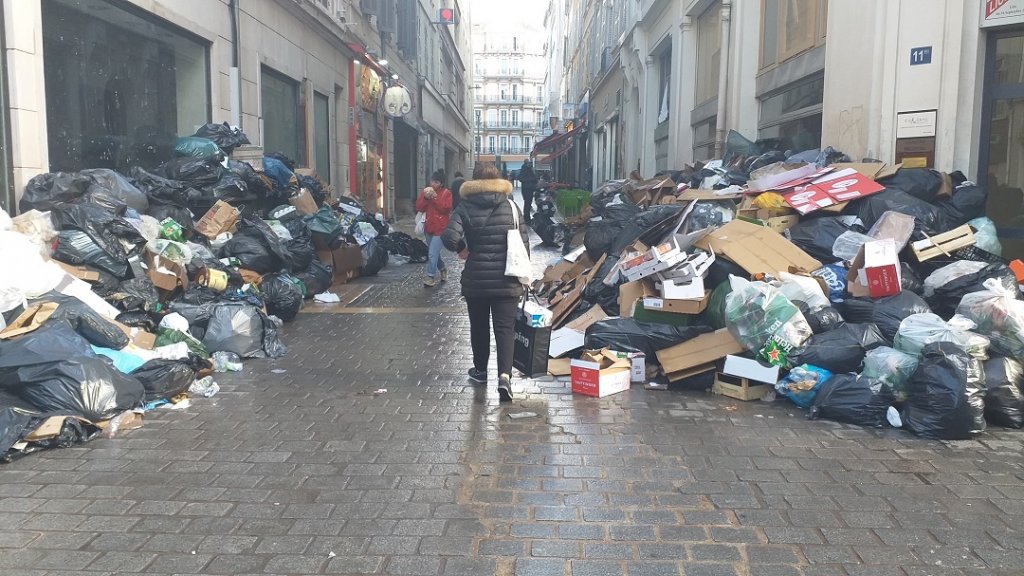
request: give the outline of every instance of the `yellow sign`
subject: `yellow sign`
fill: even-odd
[[[901,160],[903,168],[928,168],[928,162],[927,157],[905,157]]]
[[[574,125],[573,121],[568,121],[565,126],[565,130],[568,132],[573,130],[574,126]]]

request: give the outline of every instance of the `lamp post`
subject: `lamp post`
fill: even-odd
[[[474,84],[473,88],[474,92],[474,121],[476,138],[474,143],[475,147],[476,157],[475,164],[479,164],[481,152],[482,144],[481,124],[484,116],[482,109],[481,114],[477,118],[475,104],[478,100],[478,93],[482,90],[482,86],[478,84]]]

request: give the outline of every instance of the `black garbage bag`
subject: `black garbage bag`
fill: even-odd
[[[230,155],[238,146],[251,144],[246,134],[238,128],[234,128],[226,123],[221,124],[209,123],[199,128],[194,135],[194,136],[210,140],[217,144],[224,152],[226,155]]]
[[[998,426],[1012,428],[1024,428],[1024,366],[1017,360],[1011,358],[997,357],[984,362],[985,382],[986,386],[984,415],[988,424]]]
[[[251,218],[244,218],[238,232],[221,248],[222,257],[237,257],[244,268],[263,274],[285,270],[291,270],[292,256],[285,244],[262,220]]]
[[[194,222],[192,213],[185,207],[172,204],[167,204],[151,203],[148,215],[159,221],[169,218],[181,225],[185,238],[191,237],[194,231]]]
[[[315,250],[308,239],[301,238],[297,238],[284,243],[292,257],[292,269],[296,271],[306,271],[316,256]]]
[[[260,198],[267,198],[272,196],[272,188],[248,163],[235,160],[228,160],[228,169],[246,185],[248,191],[253,197]]]
[[[20,211],[25,212],[33,209],[46,212],[61,204],[79,202],[92,182],[87,178],[78,173],[57,172],[40,174],[30,179],[19,202]]]
[[[112,198],[142,214],[147,212],[149,205],[149,201],[145,193],[135,186],[128,178],[113,170],[101,168],[82,170],[80,175],[90,180],[91,184],[86,191],[86,195],[102,194]]]
[[[195,379],[197,370],[202,368],[204,362],[196,356],[190,356],[189,360],[182,361],[158,359],[147,362],[130,374],[143,385],[145,392],[145,401],[149,402],[161,399],[168,399],[187,391]]]
[[[927,168],[902,168],[892,175],[878,181],[882,185],[888,190],[896,190],[907,194],[925,202],[931,203],[935,201],[943,185],[943,173]]]
[[[792,301],[800,310],[814,334],[820,334],[834,330],[844,323],[844,318],[837,309],[831,306],[824,307],[817,310],[811,311],[807,304],[801,301]]]
[[[32,332],[9,341],[0,341],[0,387],[24,401],[35,410],[78,415],[95,422],[109,418],[118,412],[139,406],[143,393],[142,385],[136,380],[117,371],[109,360],[96,356],[86,340],[78,334],[65,322],[48,323]]]
[[[603,255],[607,255],[611,253],[611,246],[615,241],[623,232],[626,226],[626,222],[611,220],[592,220],[587,223],[586,231],[584,237],[584,245],[589,258],[593,261],[597,260]]]
[[[613,318],[594,323],[586,330],[585,349],[600,349],[606,347],[621,352],[644,352],[648,365],[657,364],[656,352],[686,341],[712,330],[705,326],[695,326],[681,327],[664,324],[646,323],[638,322],[631,318]]]
[[[932,293],[925,298],[935,313],[946,319],[951,318],[964,295],[985,290],[984,282],[988,279],[996,280],[1020,299],[1020,294],[1015,274],[1006,264],[993,264],[975,263],[971,261],[961,261],[938,270],[925,280],[926,292],[931,289]]]
[[[397,255],[409,258],[410,263],[422,263],[427,261],[428,257],[428,250],[426,245],[423,241],[401,232],[394,232],[390,234],[377,237],[377,241],[381,243],[388,251],[390,255]]]
[[[300,187],[307,189],[318,206],[323,204],[327,197],[327,192],[319,179],[312,176],[304,175],[296,175]]]
[[[286,350],[279,340],[280,325],[271,318],[265,315],[255,306],[241,302],[230,302],[216,306],[206,328],[202,342],[208,351],[212,353],[220,351],[233,352],[243,358],[260,358],[267,357],[276,358],[284,355]]]
[[[886,413],[895,400],[891,388],[883,382],[855,374],[836,374],[820,386],[808,415],[810,419],[822,418],[867,427],[884,427],[887,422]]]
[[[266,155],[266,157],[272,158],[279,161],[285,165],[290,171],[294,172],[298,167],[297,163],[281,151],[277,151]]]
[[[39,421],[39,415],[12,406],[0,406],[0,462],[4,462],[5,454],[12,446],[18,442],[33,429],[33,423]]]
[[[887,345],[887,342],[874,324],[865,324],[845,323],[834,330],[814,335],[799,349],[791,353],[790,360],[792,365],[810,364],[836,373],[858,372],[863,362],[866,352],[875,348]]]
[[[304,294],[292,277],[286,274],[270,274],[263,277],[260,287],[267,310],[270,315],[275,316],[286,322],[293,320],[299,312],[304,298]]]
[[[838,237],[852,228],[847,226],[837,217],[827,217],[823,217],[802,219],[786,231],[785,235],[789,238],[792,243],[814,258],[824,262],[834,262],[838,260],[833,254],[833,245]],[[853,231],[864,232],[862,229]]]
[[[374,237],[361,247],[364,265],[360,268],[360,276],[373,276],[377,274],[387,265],[389,258],[388,251],[378,241]]]
[[[151,311],[155,309],[160,300],[159,294],[150,279],[145,276],[134,278],[121,282],[117,290],[105,299],[122,311]]]
[[[604,280],[611,271],[617,266],[619,260],[617,256],[606,259],[595,275],[583,290],[581,308],[587,310],[596,305],[600,306],[608,316],[619,316],[621,312],[618,298],[619,292],[619,282],[612,286],[604,285]]]
[[[62,323],[67,325],[93,345],[110,349],[119,350],[128,345],[129,339],[117,326],[99,314],[79,299],[55,291],[51,291],[37,299],[30,301],[31,304],[50,302],[58,303],[58,307],[44,324],[46,326],[55,323]]]
[[[226,171],[216,183],[207,187],[206,190],[212,193],[215,198],[233,205],[243,205],[255,201],[257,197],[254,193],[250,192],[246,182],[240,177],[232,172]]]
[[[874,299],[869,297],[855,298],[847,298],[840,306],[847,321],[858,323],[872,323],[876,325],[883,336],[889,343],[893,342],[901,322],[910,315],[921,313],[928,313],[932,311],[926,302],[919,296],[913,292],[903,291],[896,295]]]
[[[139,328],[149,332],[153,332],[158,328],[153,316],[149,312],[141,311],[132,311],[128,312],[122,312],[114,319],[120,323],[131,328]]]
[[[605,182],[595,191],[591,195],[589,203],[594,213],[603,216],[605,206],[614,199],[617,194],[621,194],[624,190],[627,182],[626,180],[610,180]],[[629,201],[623,194],[623,201]]]
[[[646,233],[659,224],[679,216],[685,208],[681,205],[657,205],[646,209],[635,216],[612,242],[610,248],[610,255],[619,256],[626,247],[643,237]],[[649,246],[664,239],[664,234],[660,234],[656,238],[645,238]]]
[[[924,284],[912,266],[906,262],[901,262],[901,287],[903,291],[908,291],[918,295],[922,295],[924,291]]]
[[[328,290],[332,286],[333,280],[333,266],[322,262],[318,259],[314,259],[306,271],[295,276],[304,283],[307,288],[305,298],[309,299]]]
[[[193,188],[200,189],[212,186],[219,182],[225,170],[216,159],[190,158],[182,157],[167,161],[155,170],[156,174],[165,178],[182,182]]]
[[[145,239],[135,227],[122,217],[116,216],[97,205],[87,204],[63,205],[55,207],[50,213],[52,222],[57,230],[64,231],[76,230],[84,232],[109,256],[117,261],[124,260],[126,264],[129,257],[140,255],[146,243]],[[114,270],[107,270],[116,275],[120,275]]]
[[[138,166],[134,166],[128,170],[128,176],[133,185],[146,195],[151,205],[154,203],[166,205],[184,206],[187,202],[186,190],[190,187],[186,183],[166,178],[152,173]]]
[[[937,205],[940,211],[941,225],[941,231],[947,231],[967,223],[971,220],[985,215],[987,199],[987,190],[972,183],[967,185],[966,183],[954,189],[951,198],[940,201]]]
[[[60,231],[55,241],[52,256],[56,260],[73,265],[81,265],[95,268],[108,273],[115,277],[119,281],[131,276],[127,255],[112,255],[103,250],[87,233],[77,230]]]
[[[962,348],[951,342],[936,342],[924,346],[918,367],[908,384],[908,393],[901,414],[904,427],[918,435],[926,438],[948,440],[968,439],[985,430],[985,374],[981,361],[973,357]]]
[[[898,190],[886,190],[873,195],[851,202],[846,210],[847,213],[857,214],[865,227],[870,228],[887,211],[893,211],[915,217],[915,232],[923,232],[933,234],[940,232],[942,228],[940,209],[935,205]]]
[[[560,245],[566,238],[569,233],[568,228],[562,224],[555,222],[549,214],[545,213],[538,213],[533,216],[530,223],[531,228],[535,231],[545,245]]]
[[[304,221],[309,230],[316,239],[332,250],[340,246],[344,239],[346,232],[344,227],[329,207],[325,206],[320,208],[317,212],[305,216]],[[383,231],[386,235],[387,230]]]
[[[105,298],[117,291],[122,281],[122,280],[104,270],[92,267],[86,267],[91,271],[96,272],[99,276],[98,280],[89,281],[93,291],[98,295]]]

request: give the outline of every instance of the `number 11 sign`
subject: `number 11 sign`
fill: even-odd
[[[835,171],[813,181],[806,186],[798,188],[785,196],[786,202],[801,214],[806,214],[834,204],[851,201],[883,191],[884,187],[851,168]]]

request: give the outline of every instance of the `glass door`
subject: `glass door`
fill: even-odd
[[[989,190],[987,214],[996,224],[1003,247],[1003,256],[1010,259],[1024,258],[1024,30],[991,34],[988,44],[985,95],[982,132],[979,179]]]

